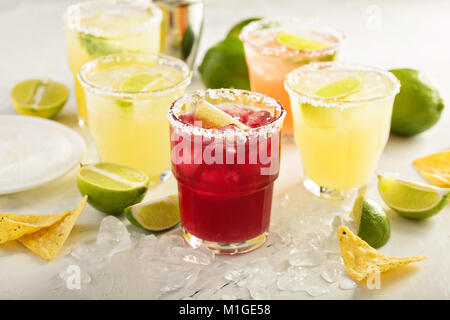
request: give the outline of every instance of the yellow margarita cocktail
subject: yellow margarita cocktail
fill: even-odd
[[[161,176],[169,169],[170,159],[170,145],[169,124],[166,115],[171,104],[183,95],[191,79],[191,73],[187,65],[182,61],[172,57],[157,55],[111,55],[86,63],[80,70],[79,79],[85,90],[87,107],[88,125],[95,141],[99,155],[102,161],[125,165],[140,169],[147,173],[153,182],[158,182]]]
[[[287,113],[282,132],[286,135],[292,135],[293,129],[292,113],[289,107],[290,103],[288,94],[284,88],[285,76],[294,69],[311,62],[324,61],[331,61],[335,59],[339,48],[344,38],[343,34],[333,29],[317,24],[311,20],[285,17],[265,19],[253,22],[248,25],[241,31],[240,38],[244,44],[246,59],[248,66],[251,90],[265,94],[275,98],[285,107]]]
[[[125,1],[121,0],[100,0],[83,2],[68,7],[65,13],[65,28],[68,57],[70,69],[74,76],[74,82],[78,109],[79,123],[83,126],[86,119],[86,111],[84,91],[77,78],[79,72],[82,65],[87,62],[105,55],[120,53],[141,53],[158,54],[160,49],[160,27],[162,16],[161,10],[155,5],[136,0]]]
[[[399,81],[390,73],[375,68],[356,65],[329,63],[314,63],[296,69],[287,76],[285,86],[290,95],[294,121],[294,136],[303,164],[306,188],[318,196],[341,198],[345,195],[345,191],[365,186],[374,172],[379,158],[388,139],[394,98],[400,87]]]

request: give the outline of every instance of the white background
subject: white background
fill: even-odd
[[[450,1],[403,1],[327,0],[308,1],[230,0],[205,0],[205,26],[198,59],[199,63],[207,48],[224,37],[231,25],[243,18],[254,16],[290,15],[315,18],[341,30],[348,36],[340,56],[340,60],[364,63],[384,68],[410,67],[424,71],[438,83],[445,99],[450,94]],[[72,94],[68,103],[56,120],[78,130],[88,142],[89,150],[85,160],[95,159],[94,148],[87,132],[76,129],[76,112],[71,75],[68,68],[64,38],[62,16],[65,6],[76,1],[48,0],[0,0],[0,113],[15,113],[9,99],[9,91],[16,82],[33,77],[49,77],[71,86]],[[450,287],[450,206],[437,216],[423,222],[412,222],[391,214],[392,238],[382,251],[394,255],[426,254],[430,257],[417,268],[408,271],[406,275],[386,277],[382,290],[372,291],[359,287],[353,291],[333,291],[323,298],[377,298],[448,299]],[[0,248],[0,298],[55,298],[44,284],[59,271],[57,262],[46,264],[18,245],[11,244]],[[448,105],[438,125],[425,133],[413,138],[391,137],[380,162],[378,170],[398,173],[404,178],[422,180],[410,163],[417,157],[450,148],[450,113]],[[32,190],[7,196],[0,196],[0,212],[53,213],[73,208],[80,198],[75,182],[75,171],[45,186]],[[285,147],[283,153],[282,171],[277,183],[276,196],[280,196],[301,179],[300,159],[295,147]],[[65,247],[65,254],[72,244],[94,237],[103,215],[91,208],[87,208]],[[133,282],[129,281],[113,295],[102,297],[133,298]],[[284,294],[274,297],[302,299],[310,297],[302,292],[290,295]],[[167,185],[154,192],[151,197],[175,187],[172,180]],[[373,180],[368,191],[374,198],[378,199]],[[196,73],[192,88],[201,87]],[[68,291],[66,296],[55,297],[79,297]]]

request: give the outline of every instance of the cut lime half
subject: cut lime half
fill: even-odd
[[[353,76],[349,76],[338,80],[328,84],[318,89],[313,95],[324,98],[334,98],[338,99],[346,97],[360,90],[363,84],[363,80],[362,76],[358,75],[358,77]]]
[[[14,86],[11,92],[11,98],[13,105],[18,113],[26,115],[36,116],[46,118],[52,118],[58,114],[65,104],[69,95],[69,90],[64,84],[50,80],[35,79],[31,79],[20,82]]]
[[[77,179],[78,187],[82,195],[88,195],[88,203],[98,210],[110,214],[121,214],[125,208],[129,206],[137,203],[142,200],[148,188],[149,183],[149,179],[145,173],[139,170],[125,166],[109,163],[99,163],[91,165],[86,165],[81,167],[77,174]]]
[[[126,92],[138,92],[152,89],[152,87],[162,76],[162,74],[158,72],[139,72],[141,73],[136,73],[124,80],[120,84],[120,90]]]
[[[233,124],[240,128],[242,130],[246,130],[250,128],[245,125],[232,116],[216,107],[212,104],[205,100],[199,104],[196,108],[194,112],[194,116],[198,119],[205,121],[212,126],[217,129],[224,127],[228,125]]]
[[[418,220],[427,218],[436,214],[444,208],[448,202],[450,195],[450,189],[446,188],[441,188],[409,181],[399,179],[385,175],[378,175],[378,190],[384,202],[392,209],[401,215],[408,218]]]
[[[280,44],[289,48],[296,50],[308,50],[312,51],[317,50],[322,50],[330,47],[330,45],[325,42],[320,41],[301,37],[289,32],[280,32],[276,37],[276,41]]]
[[[357,228],[358,236],[365,241],[371,246],[375,248],[378,248],[384,245],[390,238],[390,222],[388,217],[380,205],[373,200],[361,195],[355,200],[351,214]]]
[[[161,231],[172,228],[180,222],[180,213],[178,199],[178,195],[174,194],[166,197],[137,204],[129,207],[125,209],[125,214],[128,220],[135,225],[146,230],[153,231]]]

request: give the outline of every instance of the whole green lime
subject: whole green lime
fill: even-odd
[[[378,248],[386,244],[390,237],[391,230],[390,229],[390,222],[388,217],[378,203],[372,200],[363,195],[361,195],[355,200],[351,214],[354,219],[358,232],[358,236],[374,248]]]
[[[249,18],[238,23],[230,30],[225,39],[216,44],[207,51],[198,69],[204,84],[207,88],[233,88],[250,90],[248,69],[245,57],[244,47],[238,36],[243,27],[249,23],[261,18]]]
[[[236,38],[228,38],[218,43],[207,51],[201,64],[198,69],[202,78],[204,85],[208,88],[236,88],[249,90],[250,88],[248,70],[245,58],[244,50],[242,42]]]
[[[430,128],[439,120],[444,106],[443,101],[437,89],[425,74],[417,70],[411,69],[394,69],[390,70],[401,83],[400,91],[395,98],[392,117],[391,128],[391,132],[404,136],[410,136],[418,134],[425,131]]]
[[[248,18],[243,20],[239,22],[231,28],[226,37],[229,38],[238,38],[240,33],[245,26],[251,22],[261,20],[261,18],[259,17],[251,17],[253,18]]]

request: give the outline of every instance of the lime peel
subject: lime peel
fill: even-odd
[[[418,220],[427,218],[436,214],[446,206],[450,197],[450,188],[440,188],[411,181],[398,179],[387,175],[378,175],[378,189],[382,199],[389,207],[401,215],[411,219],[415,219]]]
[[[194,116],[199,119],[206,121],[210,124],[215,126],[218,129],[224,127],[228,125],[233,124],[237,126],[242,130],[247,130],[250,128],[245,125],[232,116],[216,107],[212,104],[205,100],[198,105],[194,112]]]
[[[318,96],[324,98],[343,98],[348,96],[358,91],[362,88],[363,84],[363,78],[359,72],[357,77],[351,76],[343,78],[328,84],[318,89],[313,95]]]
[[[77,182],[79,190],[82,195],[87,195],[89,204],[98,210],[110,214],[121,214],[125,208],[137,203],[141,201],[148,189],[149,183],[149,177],[143,172],[136,169],[120,165],[109,163],[98,163],[91,165],[85,165],[81,167],[77,173]]]
[[[144,72],[140,72],[132,75],[120,83],[120,90],[126,92],[139,92],[150,88],[153,83],[162,77],[162,74],[158,72],[156,73]]]
[[[180,222],[180,213],[178,199],[178,194],[173,194],[171,195],[148,201],[136,204],[125,209],[125,214],[127,218],[132,224],[149,231],[163,231],[172,228]]]
[[[289,32],[280,32],[276,37],[276,41],[280,44],[292,49],[297,50],[321,50],[326,49],[330,47],[330,45],[324,42],[316,40],[301,37]]]

